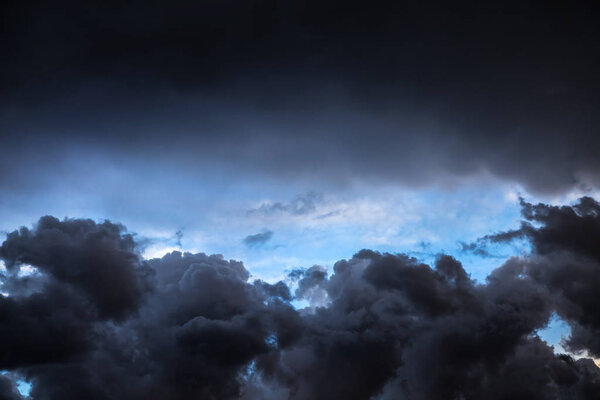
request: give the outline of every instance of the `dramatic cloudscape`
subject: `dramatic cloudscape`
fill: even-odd
[[[0,399],[72,399],[417,400],[600,399],[600,72],[600,4],[592,1],[523,1],[517,2],[194,0],[154,1],[8,1],[0,7]]]

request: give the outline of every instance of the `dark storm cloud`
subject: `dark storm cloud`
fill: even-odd
[[[121,235],[123,227],[109,222],[98,224],[91,220],[70,220],[60,221],[56,218],[47,216],[40,219],[33,231],[25,228],[10,233],[0,248],[0,256],[4,261],[9,272],[18,271],[20,265],[25,264],[33,265],[53,278],[59,283],[70,287],[69,291],[76,290],[88,297],[93,307],[102,318],[120,318],[137,309],[144,293],[147,289],[145,282],[150,271],[142,267],[135,248],[136,244],[130,234]]]
[[[327,273],[326,269],[318,265],[312,267],[305,270],[299,269],[294,270],[287,275],[293,281],[297,281],[297,287],[295,291],[295,297],[300,300],[304,299],[308,301],[311,306],[322,306],[326,304],[327,300],[327,292],[325,288],[325,285],[327,281]]]
[[[10,379],[0,375],[0,400],[16,400],[22,398],[19,394],[16,388],[14,381],[10,380]]]
[[[33,383],[32,399],[119,398],[131,399],[234,398],[240,393],[239,375],[252,360],[273,350],[268,338],[275,335],[281,343],[296,335],[294,321],[298,318],[289,304],[290,293],[282,284],[272,285],[259,281],[248,283],[249,274],[240,262],[226,261],[217,256],[173,252],[162,258],[142,262],[135,252],[135,243],[122,226],[109,223],[96,224],[89,220],[58,220],[44,216],[32,230],[26,228],[10,233],[2,245],[2,258],[7,265],[2,288],[8,295],[0,298],[0,332],[2,351],[0,370],[17,370]],[[24,279],[41,281],[33,291],[17,291],[13,282]],[[17,272],[26,262],[39,270],[37,275],[19,276]]]
[[[457,259],[441,254],[432,267],[406,255],[362,250],[350,259],[336,262],[330,275],[320,265],[292,271],[289,277],[296,287],[294,297],[284,282],[249,281],[249,274],[242,263],[214,255],[172,252],[159,259],[141,260],[133,236],[117,223],[42,217],[32,229],[22,228],[7,235],[0,252],[4,264],[0,302],[0,369],[10,372],[0,377],[0,397],[16,400],[15,377],[23,377],[32,383],[32,399],[236,399],[440,399],[597,399],[600,392],[600,370],[591,360],[559,355],[536,335],[555,312],[571,324],[572,334],[568,341],[569,348],[599,354],[597,316],[600,262],[593,238],[600,222],[599,204],[586,197],[570,208],[523,203],[523,216],[537,225],[525,222],[521,233],[531,241],[535,252],[530,256],[510,259],[490,274],[484,285],[473,282]],[[312,308],[296,309],[289,302],[293,300],[308,300]]]
[[[597,294],[600,281],[599,275],[600,267],[600,203],[589,197],[584,197],[572,206],[554,206],[543,204],[533,205],[521,199],[523,222],[520,229],[487,236],[479,242],[483,245],[487,242],[511,241],[517,238],[525,238],[532,244],[535,257],[523,260],[519,264],[522,273],[527,274],[547,287],[553,294],[558,314],[570,323],[572,332],[566,343],[567,347],[574,351],[587,350],[596,357],[600,356],[600,320],[594,312],[600,305]]]
[[[5,372],[0,376],[0,400],[17,400],[23,398],[19,394],[16,387],[14,378]]]
[[[401,182],[405,184],[454,183],[455,179],[484,173],[524,184],[530,190],[554,192],[598,183],[600,141],[598,112],[600,81],[596,72],[599,52],[598,9],[597,2],[503,2],[494,4],[465,2],[318,1],[259,1],[85,2],[65,0],[53,3],[9,1],[2,4],[1,79],[2,185],[19,189],[64,156],[65,148],[75,147],[80,158],[94,152],[106,157],[147,159],[184,168],[204,166],[269,177],[343,183],[355,179]],[[36,154],[26,171],[18,161]]]
[[[246,246],[251,247],[258,247],[263,245],[270,240],[273,236],[273,232],[269,230],[263,232],[251,235],[246,236],[243,241]]]

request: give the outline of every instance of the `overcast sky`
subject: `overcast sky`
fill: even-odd
[[[252,260],[261,263],[279,253],[280,264],[333,261],[363,247],[405,250],[403,246],[430,242],[435,250],[455,251],[455,242],[519,223],[517,193],[531,200],[569,201],[581,194],[592,194],[597,186],[598,158],[598,38],[594,3],[553,4],[529,2],[493,5],[377,2],[369,6],[356,2],[143,2],[67,2],[53,4],[10,2],[3,4],[0,177],[1,228],[8,230],[33,223],[40,215],[115,219],[144,236],[168,237],[181,229],[185,245],[208,252],[227,252],[230,257],[246,256],[266,246],[244,246],[244,237],[271,230],[270,250]],[[321,255],[308,243],[323,242],[322,235],[339,251]],[[310,206],[301,212],[286,207],[311,193]],[[484,229],[472,219],[489,219]],[[298,236],[301,247],[287,251]],[[470,217],[451,219],[467,209]]]
[[[0,231],[6,241],[1,254],[6,299],[38,293],[18,281],[32,272],[48,286],[54,278],[66,285],[77,285],[55,265],[58,261],[39,258],[45,229],[68,233],[71,246],[83,246],[77,235],[116,232],[117,248],[126,247],[146,268],[190,264],[204,258],[161,259],[172,251],[222,255],[223,259],[244,262],[240,283],[271,297],[255,278],[276,286],[281,279],[290,296],[277,297],[295,310],[320,306],[342,320],[336,305],[352,301],[352,291],[341,293],[337,285],[347,281],[348,288],[375,287],[374,298],[383,299],[377,264],[405,269],[426,263],[434,275],[418,276],[431,284],[448,278],[443,253],[459,260],[471,283],[440,294],[470,310],[453,290],[465,290],[473,295],[472,304],[486,305],[494,295],[509,299],[507,274],[518,255],[535,287],[526,293],[568,292],[537,269],[538,258],[549,257],[539,238],[524,226],[551,231],[563,214],[535,219],[530,207],[575,206],[581,197],[600,198],[600,4],[593,2],[183,1],[6,1],[0,5]],[[156,381],[172,389],[168,398],[353,398],[324,388],[324,382],[306,381],[313,361],[306,354],[318,340],[311,334],[296,340],[282,357],[291,359],[287,367],[267,365],[254,355],[237,359],[224,370],[194,365],[206,377],[222,376],[224,382],[192,388],[154,371]],[[540,302],[550,305],[526,319],[525,330],[509,334],[503,366],[526,364],[520,352],[537,352],[535,363],[558,365],[553,352],[522,339],[536,331],[557,349],[573,354],[598,356],[595,344],[583,339],[598,334],[598,327],[573,310],[575,302],[585,315],[591,303],[544,297]],[[356,398],[503,398],[498,388],[438,389],[425,395],[428,379],[399,365],[418,356],[427,342],[447,343],[434,335],[388,362],[377,379],[365,379],[354,391]],[[75,364],[23,354],[4,359],[8,394],[16,381],[37,399],[76,398],[91,389],[82,382],[106,378],[91,374],[77,378],[81,388],[52,388],[50,382]],[[100,306],[97,318],[84,324],[109,324],[111,318],[127,325],[123,337],[135,337],[159,298],[136,303],[145,291],[127,278],[123,287],[135,288],[122,313],[111,314]],[[571,252],[583,283],[596,257],[584,252],[579,261],[579,247],[545,238],[558,251]],[[596,205],[569,208],[578,218],[560,228],[586,231],[597,224]],[[118,386],[96,398],[148,398],[149,387],[141,381],[125,395]],[[440,322],[428,319],[447,311],[423,311],[418,299],[403,299],[419,310],[429,329]],[[80,355],[84,368],[126,368]],[[148,351],[167,352],[157,336],[147,343]],[[105,290],[88,287],[90,278],[82,278],[83,290],[101,297]],[[366,282],[333,267],[343,261]],[[563,392],[587,400],[586,389],[571,387]],[[244,312],[274,315],[274,310],[261,310],[261,300]],[[343,381],[356,372],[331,373],[330,382]],[[260,383],[240,383],[239,373],[260,377]],[[11,264],[31,264],[26,274],[11,271]],[[39,367],[46,362],[61,362],[62,372]],[[202,261],[239,272],[238,264]],[[130,248],[118,241],[129,232],[135,244]],[[577,376],[596,373],[571,363]],[[157,371],[173,362],[156,356]],[[9,236],[23,225],[29,229],[23,237]],[[40,217],[51,215],[60,220],[45,226]],[[159,333],[159,310],[149,323]],[[490,309],[468,320],[492,318]],[[421,327],[410,328],[402,340],[415,336]],[[322,339],[321,346],[340,344],[335,338]],[[408,392],[401,379],[417,382]],[[493,375],[497,382],[508,382],[508,376]],[[226,321],[232,316],[201,316]],[[95,346],[119,346],[108,340]],[[488,277],[500,276],[497,288]],[[341,323],[334,330],[355,329]],[[319,322],[302,320],[303,328]],[[144,259],[162,258],[146,266]]]

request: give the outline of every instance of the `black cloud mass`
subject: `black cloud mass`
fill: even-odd
[[[504,259],[482,282],[472,279],[458,259],[441,253],[430,264],[409,255],[364,249],[328,268],[320,264],[294,269],[276,284],[254,278],[241,262],[214,255],[174,251],[159,258],[145,259],[144,246],[154,240],[190,249],[201,222],[209,242],[221,243],[225,224],[247,260],[277,248],[333,248],[325,237],[356,228],[379,198],[400,203],[399,192],[481,185],[470,198],[494,186],[542,199],[595,194],[600,187],[600,3],[596,1],[471,1],[197,0],[55,0],[8,0],[0,2],[0,208],[10,230],[45,213],[95,219],[42,217],[31,227],[8,232],[0,248],[0,400],[24,399],[23,382],[30,382],[32,400],[229,400],[600,400],[600,203],[588,196],[567,207],[521,200],[522,222],[517,229],[477,230],[473,237],[491,232],[473,243],[459,242],[464,252],[496,258],[490,247],[519,242],[528,248],[521,256]],[[541,331],[558,318],[571,328],[558,350],[543,340]],[[123,221],[140,232],[177,232],[173,238],[143,239],[112,220]],[[355,194],[358,212],[343,208]],[[319,246],[296,246],[300,240],[314,240]],[[350,223],[326,227],[335,217]]]
[[[0,303],[0,368],[7,373],[0,377],[0,399],[20,399],[15,387],[16,376],[32,383],[32,399],[387,399],[600,399],[600,370],[592,359],[558,354],[535,334],[556,313],[571,325],[572,333],[565,344],[569,350],[600,357],[600,321],[598,317],[600,204],[590,198],[583,198],[571,208],[521,202],[524,222],[520,231],[490,236],[485,240],[507,240],[521,236],[532,242],[531,255],[511,258],[489,274],[486,283],[474,283],[456,258],[440,254],[432,267],[409,256],[362,250],[349,259],[336,262],[330,275],[320,266],[291,271],[288,281],[271,284],[251,278],[242,263],[214,255],[173,252],[156,259],[142,260],[135,237],[118,224],[79,219],[41,218],[32,229],[22,228],[8,234],[0,249],[4,265]],[[311,307],[292,307],[292,300],[307,300]]]
[[[97,153],[108,159],[141,161],[152,157],[155,164],[233,169],[238,175],[258,174],[286,180],[310,177],[325,184],[358,180],[394,182],[412,185],[447,183],[475,176],[489,176],[522,184],[529,192],[550,193],[598,186],[600,79],[597,72],[600,50],[598,1],[513,1],[493,2],[453,1],[282,1],[266,0],[238,1],[64,1],[4,1],[1,5],[0,130],[3,140],[0,161],[3,187],[14,188],[29,183],[70,150],[82,157]],[[17,161],[37,153],[36,160],[25,169]]]

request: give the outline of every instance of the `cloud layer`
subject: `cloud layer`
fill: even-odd
[[[531,255],[510,259],[491,273],[485,284],[474,284],[457,259],[441,254],[432,267],[408,256],[363,250],[349,259],[336,262],[330,275],[320,266],[292,271],[287,283],[253,280],[241,261],[227,261],[220,256],[174,252],[146,261],[140,255],[134,238],[123,226],[109,222],[42,217],[32,229],[24,228],[8,234],[0,249],[4,266],[0,304],[0,369],[11,372],[0,379],[0,394],[7,399],[19,399],[12,376],[21,377],[32,383],[32,399],[189,399],[333,399],[597,399],[600,392],[600,370],[591,359],[558,355],[535,334],[556,313],[571,325],[572,332],[566,348],[600,357],[597,293],[600,267],[595,233],[600,229],[600,205],[588,197],[569,208],[523,203],[524,226],[518,233],[526,236],[534,248]],[[290,303],[305,299],[311,306],[299,310]]]
[[[3,138],[0,167],[3,186],[21,188],[52,169],[57,158],[74,157],[81,167],[93,156],[130,168],[137,162],[192,170],[205,169],[227,171],[236,177],[253,175],[285,182],[314,181],[316,185],[346,184],[355,180],[414,185],[455,184],[475,176],[490,176],[518,183],[532,191],[557,193],[576,188],[597,187],[600,151],[598,108],[598,4],[590,1],[554,4],[533,1],[490,4],[467,2],[412,2],[292,1],[283,5],[267,0],[245,3],[226,1],[129,2],[124,4],[62,0],[50,11],[43,2],[3,1],[3,38],[0,50],[6,55],[0,70],[0,133]],[[27,169],[18,161],[28,159]]]

